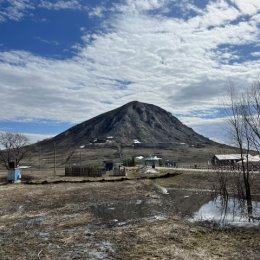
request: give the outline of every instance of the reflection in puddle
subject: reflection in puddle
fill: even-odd
[[[90,209],[92,212],[101,223],[115,226],[127,225],[136,221],[144,220],[154,222],[152,221],[164,220],[171,216],[176,215],[191,221],[213,221],[221,225],[232,224],[244,226],[248,223],[248,217],[246,208],[242,207],[238,199],[230,199],[226,205],[222,203],[222,200],[218,197],[214,199],[212,193],[208,192],[198,192],[183,190],[168,189],[168,194],[163,194],[157,189],[157,200],[154,200],[152,196],[144,198],[114,201],[109,203],[95,204]],[[260,217],[260,202],[253,202],[253,216]],[[256,225],[260,224],[259,219],[251,219],[250,224]]]
[[[188,218],[192,217],[193,213],[197,211],[204,204],[208,202],[212,199],[212,197],[211,193],[205,192],[197,192],[184,190],[180,190],[168,189],[169,194],[167,195],[162,195],[163,198],[162,203],[162,207],[164,212],[168,214],[175,215],[177,215],[183,218]]]
[[[253,211],[253,215],[252,213],[253,218],[249,218],[248,215],[246,206],[237,199],[233,198],[229,199],[225,204],[219,195],[215,200],[212,200],[205,204],[196,212],[194,214],[192,218],[193,221],[212,221],[222,226],[229,224],[238,226],[259,225],[260,223],[259,216],[260,218],[260,202],[252,201]]]

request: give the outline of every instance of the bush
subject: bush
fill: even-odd
[[[123,165],[127,167],[132,167],[136,166],[135,159],[133,156],[130,160],[129,158],[124,160],[123,161]]]

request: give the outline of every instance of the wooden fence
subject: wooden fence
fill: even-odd
[[[113,171],[113,175],[116,176],[125,176],[126,174],[126,168],[124,167],[116,167],[118,168],[114,168]]]
[[[196,169],[208,169],[212,168],[212,166],[207,164],[208,163],[198,163],[194,162],[196,163],[175,163],[177,164],[173,167],[172,165],[173,168],[181,168]]]
[[[242,167],[241,164],[229,165],[213,165],[205,163],[177,163],[175,167],[172,168],[177,168],[196,169],[200,169],[207,170],[205,169],[212,170],[242,170],[241,167]],[[252,171],[260,171],[260,164],[253,164],[255,165],[249,164],[249,170]]]
[[[94,167],[66,167],[65,170],[65,176],[77,176],[94,177],[100,177],[107,172],[104,170],[106,169]]]

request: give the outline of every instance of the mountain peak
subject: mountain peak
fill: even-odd
[[[118,108],[127,107],[132,107],[136,108],[139,107],[150,106],[151,104],[146,103],[135,100],[130,102],[129,102],[124,105],[121,107]]]
[[[145,104],[147,104],[136,100],[132,100],[134,101],[131,101],[125,104],[126,106],[131,105]]]
[[[95,117],[71,128],[55,137],[53,141],[72,146],[84,145],[95,139],[103,139],[109,136],[115,137],[118,142],[126,144],[131,144],[134,140],[138,140],[143,143],[150,144],[158,144],[162,143],[173,144],[186,144],[191,145],[201,143],[210,143],[210,140],[198,134],[188,127],[183,124],[175,117],[170,113],[160,107],[150,104],[137,101],[132,101],[118,108]]]

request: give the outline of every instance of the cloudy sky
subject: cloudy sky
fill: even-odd
[[[260,76],[260,0],[118,0],[114,1],[104,0],[0,0],[0,131],[16,131],[28,134],[35,140],[55,135],[73,125],[134,100],[155,104],[169,111],[197,131],[215,140],[221,141],[225,140],[223,108],[221,104],[228,85],[232,84],[239,92],[252,84]]]

